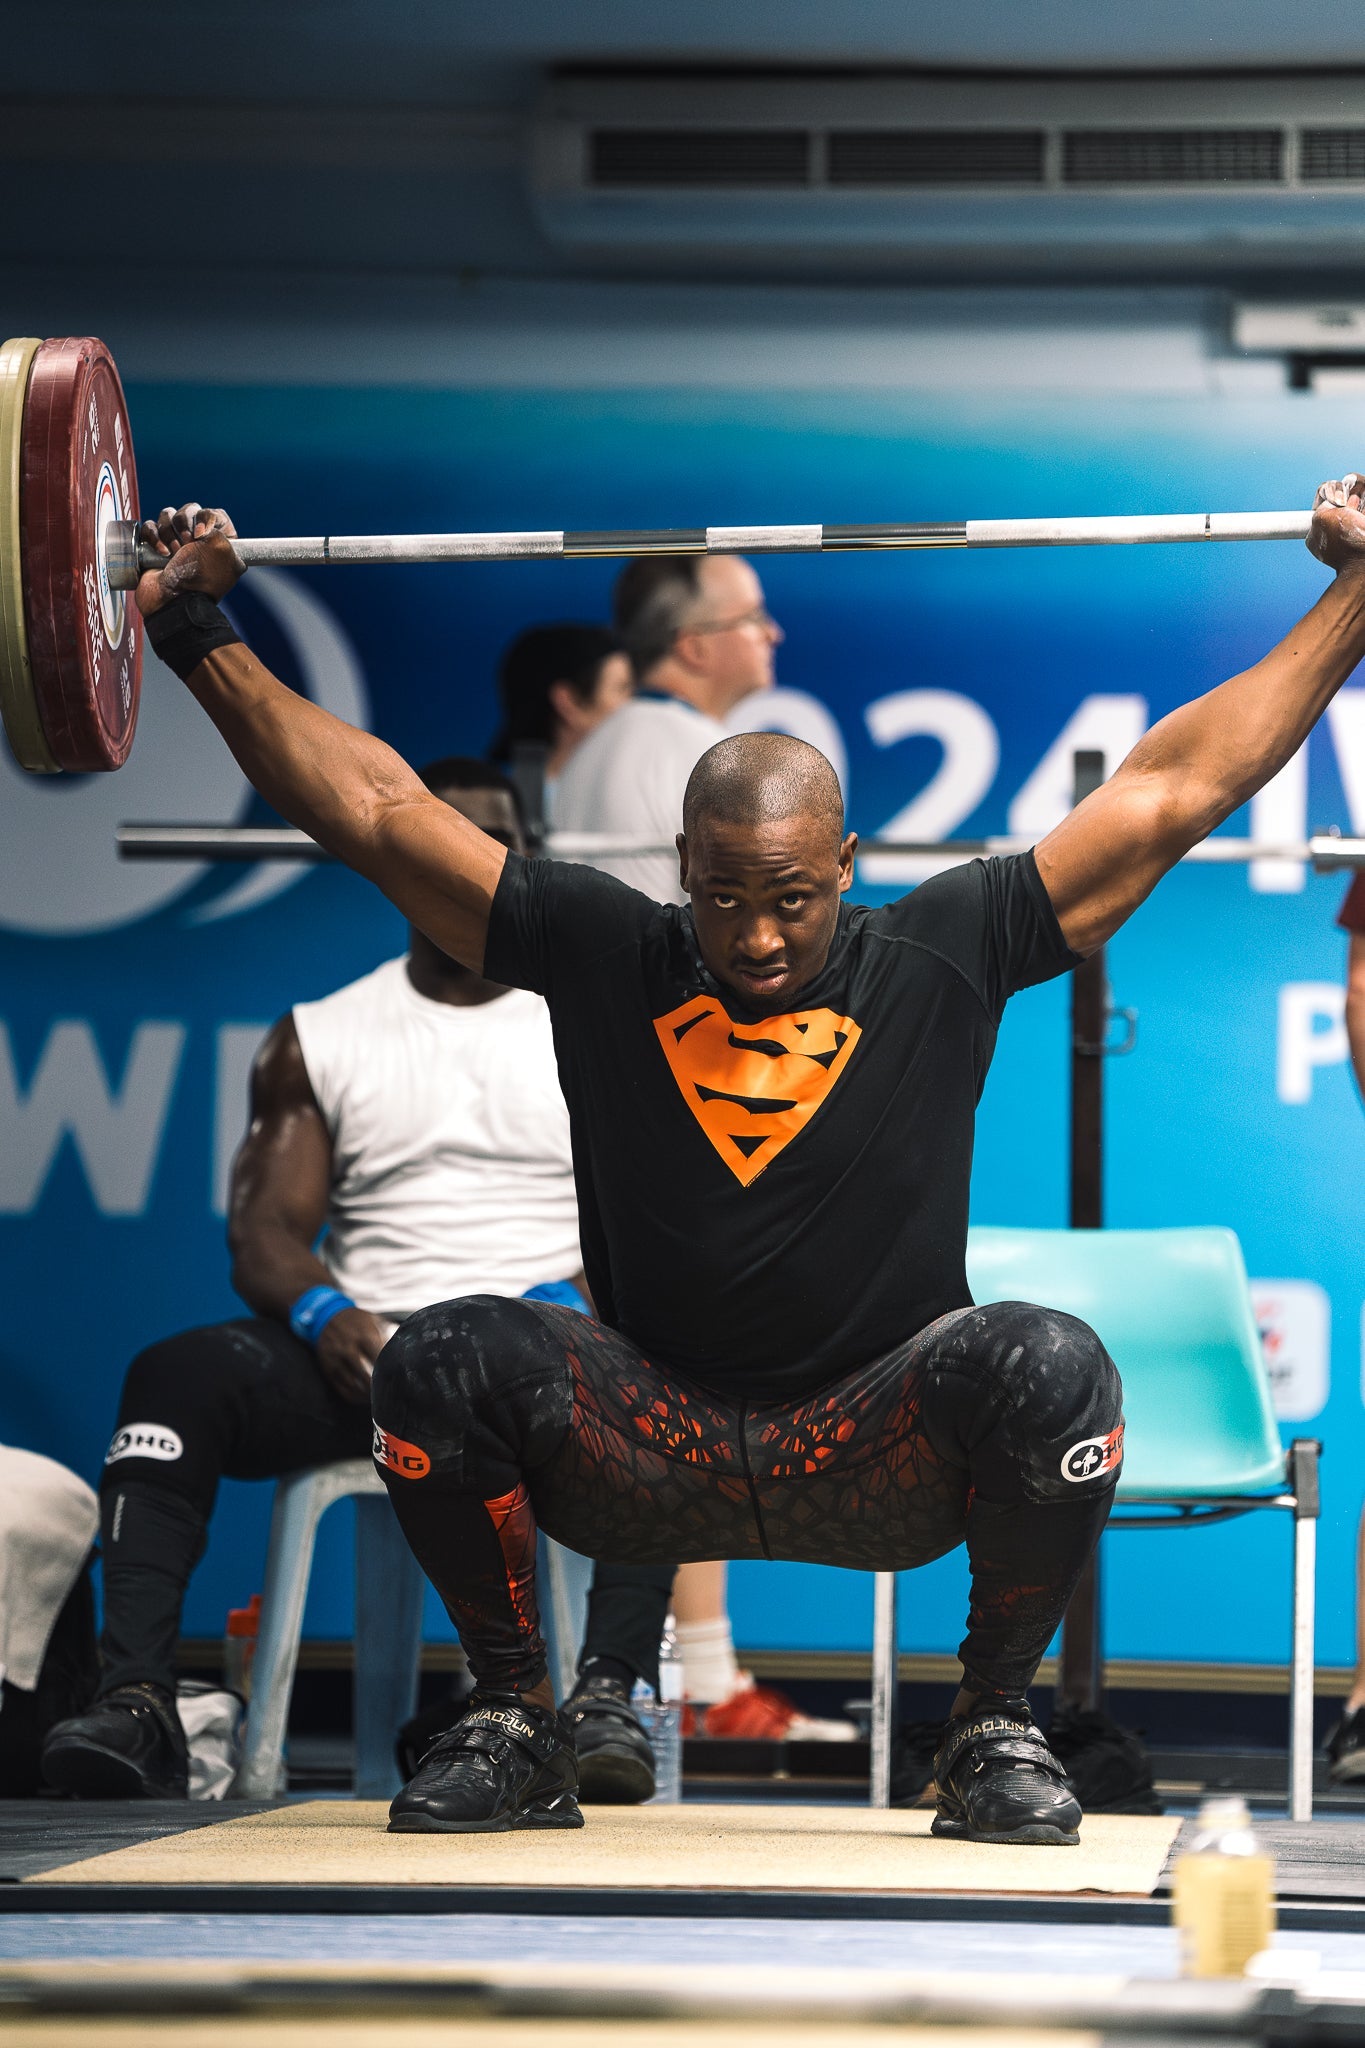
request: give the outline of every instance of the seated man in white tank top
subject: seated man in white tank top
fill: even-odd
[[[186,1332],[146,1348],[129,1366],[101,1488],[104,1601],[100,1692],[90,1711],[51,1732],[42,1758],[48,1783],[79,1797],[186,1797],[187,1760],[175,1703],[175,1648],[185,1587],[202,1553],[220,1477],[258,1479],[371,1452],[370,1371],[396,1323],[426,1305],[469,1294],[509,1295],[582,1280],[567,1112],[559,1086],[548,1011],[541,997],[482,980],[413,930],[408,952],[322,1000],[297,1004],[266,1036],[252,1075],[250,1129],[233,1166],[229,1230],[233,1282],[252,1316]],[[522,836],[514,791],[497,769],[455,757],[423,771],[426,784],[491,836],[520,851]]]

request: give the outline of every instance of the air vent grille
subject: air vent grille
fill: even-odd
[[[1046,136],[1040,131],[907,130],[833,130],[827,142],[827,180],[834,186],[919,186],[1040,184],[1044,181]]]
[[[1304,182],[1365,182],[1365,127],[1334,127],[1330,128],[1306,128],[1301,132],[1299,175]]]
[[[586,131],[587,183],[597,188],[753,190],[830,188],[843,190],[1056,187],[1208,188],[1222,186],[1365,185],[1365,126],[1248,127],[1039,129],[907,126],[901,127],[595,127]]]
[[[803,130],[710,128],[668,130],[615,128],[594,130],[590,137],[591,181],[598,186],[675,187],[803,187],[810,181],[810,136]]]
[[[1279,183],[1283,176],[1283,131],[1277,128],[1209,129],[1088,130],[1067,132],[1063,139],[1063,179],[1065,183],[1098,185],[1141,184],[1180,186],[1228,183]]]

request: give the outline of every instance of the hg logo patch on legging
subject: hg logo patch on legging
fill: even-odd
[[[179,1434],[168,1426],[139,1422],[122,1426],[116,1431],[104,1461],[106,1466],[130,1456],[168,1462],[179,1460],[183,1455],[183,1443]]]
[[[376,1463],[407,1479],[419,1479],[427,1475],[431,1468],[429,1456],[419,1447],[399,1438],[375,1424],[373,1436],[373,1458]]]

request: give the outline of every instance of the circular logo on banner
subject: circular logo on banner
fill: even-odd
[[[186,894],[210,869],[205,862],[121,862],[114,848],[119,823],[235,823],[246,815],[253,794],[216,730],[184,686],[145,648],[144,704],[135,745],[126,765],[116,773],[67,778],[27,775],[0,746],[0,928],[48,936],[81,936],[116,929],[152,915]],[[308,697],[350,723],[369,729],[369,700],[357,652],[333,613],[293,576],[259,567],[251,572],[249,596],[271,614],[293,656],[297,678]],[[304,880],[309,868],[297,862],[264,861],[247,868],[219,869],[224,888],[189,913],[197,924],[242,913]],[[106,471],[115,508],[120,501],[111,469]]]

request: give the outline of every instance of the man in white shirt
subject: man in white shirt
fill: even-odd
[[[616,629],[630,655],[638,686],[634,699],[591,732],[569,759],[556,785],[555,830],[627,836],[671,849],[680,826],[684,788],[697,759],[727,731],[721,722],[742,699],[773,684],[773,654],[783,635],[766,608],[762,587],[751,565],[738,555],[644,557],[629,564],[618,580],[614,600]],[[660,901],[682,902],[676,852],[641,856],[595,857],[591,864]]]
[[[520,1295],[541,1287],[569,1299],[582,1276],[569,1133],[546,1006],[540,997],[483,980],[413,929],[408,952],[320,1001],[299,1004],[268,1033],[253,1069],[250,1129],[233,1167],[229,1229],[233,1281],[253,1316],[184,1333],[148,1347],[129,1366],[101,1487],[104,1608],[99,1695],[87,1712],[52,1728],[42,1754],[47,1782],[77,1797],[185,1797],[187,1757],[175,1703],[175,1649],[185,1588],[203,1550],[220,1477],[262,1479],[316,1464],[371,1455],[371,1368],[398,1321],[431,1303],[472,1294]],[[428,786],[490,836],[519,851],[523,840],[514,791],[498,770],[456,756],[423,771]]]

